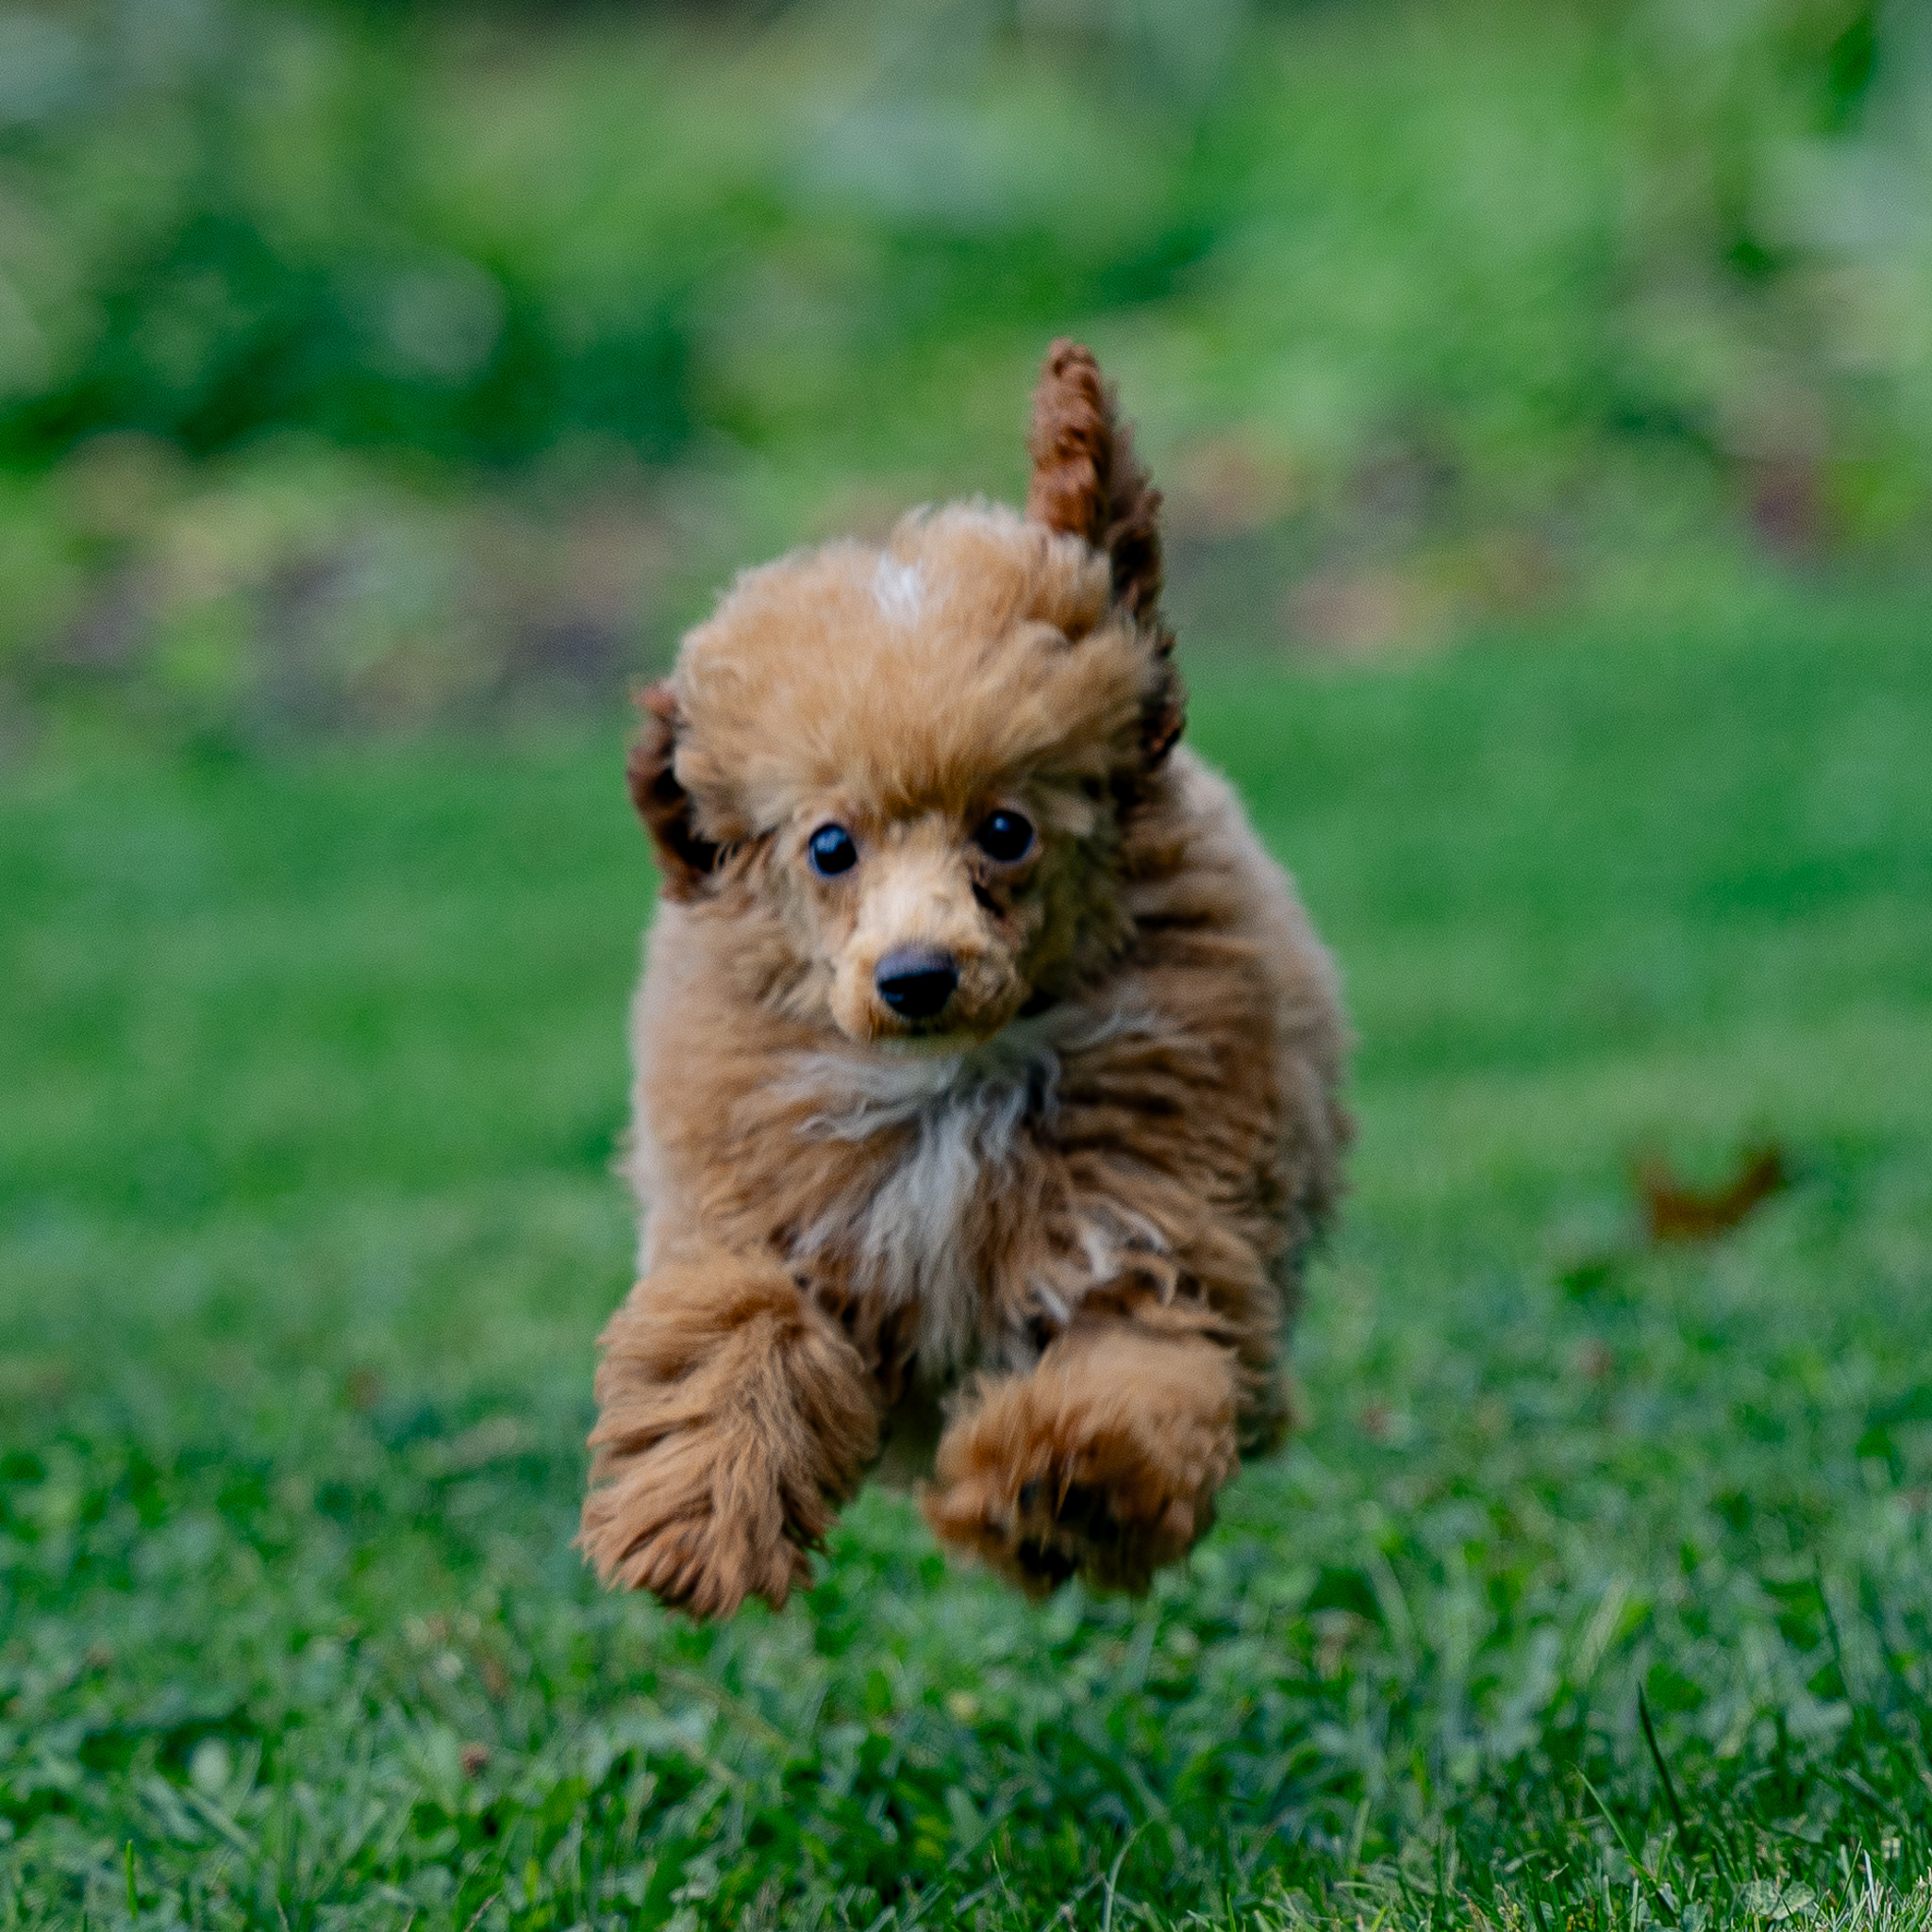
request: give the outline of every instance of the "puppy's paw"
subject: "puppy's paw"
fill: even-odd
[[[1212,1483],[1167,1487],[1150,1483],[1145,1462],[1124,1444],[1108,1441],[1063,1464],[1050,1457],[1001,1470],[978,1470],[929,1491],[923,1505],[928,1522],[941,1540],[970,1552],[1035,1598],[1043,1597],[1076,1574],[1097,1589],[1144,1592],[1156,1570],[1181,1558],[1213,1522]],[[1137,1507],[1156,1489],[1152,1508]]]
[[[595,1556],[599,1550],[622,1550],[622,1554],[597,1565],[608,1582],[631,1589],[648,1590],[668,1606],[701,1620],[729,1617],[751,1596],[759,1597],[774,1609],[783,1607],[792,1588],[809,1585],[809,1562],[804,1550],[781,1539],[773,1540],[752,1532],[746,1524],[707,1510],[634,1530],[617,1510],[599,1511],[594,1499],[585,1511],[585,1546]]]
[[[1109,1337],[1046,1361],[1031,1375],[993,1385],[941,1441],[934,1484],[922,1499],[927,1521],[941,1541],[970,1552],[1034,1597],[1043,1596],[1075,1574],[1098,1589],[1143,1592],[1157,1569],[1180,1559],[1213,1523],[1213,1495],[1237,1462],[1232,1374],[1221,1351],[1203,1345]]]
[[[742,1444],[710,1441],[704,1431],[666,1438],[640,1455],[606,1461],[607,1481],[587,1495],[580,1543],[607,1583],[650,1591],[666,1604],[701,1620],[728,1617],[751,1595],[781,1608],[793,1587],[808,1585],[810,1570],[804,1543],[816,1528],[789,1521],[776,1474]]]
[[[804,1305],[791,1277],[767,1264],[723,1256],[667,1266],[641,1283],[607,1328],[596,1389],[601,1416],[591,1437],[591,1487],[584,1506],[580,1544],[605,1583],[643,1590],[700,1619],[729,1616],[750,1595],[781,1607],[792,1588],[809,1583],[808,1549],[817,1547],[876,1447],[876,1417],[859,1357],[846,1340]]]

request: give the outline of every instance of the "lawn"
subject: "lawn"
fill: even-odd
[[[1530,1929],[1932,1920],[1932,635],[1924,601],[1791,589],[1719,617],[1623,632],[1495,636],[1451,654],[1316,674],[1226,660],[1198,667],[1193,740],[1235,774],[1343,960],[1358,1031],[1357,1186],[1296,1344],[1312,1423],[1282,1457],[1241,1476],[1210,1540],[1142,1604],[1066,1591],[1041,1609],[943,1564],[906,1501],[874,1492],[846,1516],[808,1597],[704,1631],[592,1588],[572,1549],[595,1330],[626,1284],[629,1214],[609,1165],[623,1113],[622,1019],[650,875],[622,793],[619,722],[196,757],[51,742],[0,778],[0,1926],[721,1926],[1477,1924]],[[1774,1139],[1793,1185],[1716,1243],[1646,1245],[1629,1168],[1654,1150],[1703,1183]]]

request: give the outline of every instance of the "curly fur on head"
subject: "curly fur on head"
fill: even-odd
[[[1223,784],[1177,745],[1184,705],[1160,602],[1159,501],[1090,352],[1056,342],[1035,394],[1027,514],[975,501],[908,515],[883,546],[836,542],[745,573],[649,691],[628,776],[664,878],[635,1020],[634,1180],[646,1213],[640,1283],[607,1329],[583,1544],[602,1574],[702,1614],[725,1614],[749,1593],[781,1603],[842,1500],[876,1457],[933,1477],[926,1512],[938,1535],[1036,1590],[1080,1573],[1098,1586],[1137,1588],[1202,1533],[1236,1458],[1278,1440],[1289,1411],[1276,1360],[1304,1249],[1335,1195],[1347,1124],[1337,1099],[1344,1040],[1332,972],[1297,903]]]

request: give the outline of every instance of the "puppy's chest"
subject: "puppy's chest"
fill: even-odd
[[[922,1381],[951,1381],[976,1360],[998,1248],[1008,1232],[1001,1200],[1029,1191],[1019,1185],[1024,1165],[1048,1158],[1058,1061],[1043,1055],[1009,1057],[988,1067],[955,1060],[853,1066],[816,1058],[797,1076],[820,1103],[796,1130],[805,1137],[837,1144],[836,1180],[810,1216],[790,1233],[790,1257],[806,1271],[831,1274],[845,1292],[871,1304],[885,1326],[899,1329]]]

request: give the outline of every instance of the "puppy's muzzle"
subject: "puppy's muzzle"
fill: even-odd
[[[887,956],[877,967],[874,981],[880,998],[894,1014],[912,1022],[937,1017],[950,1001],[958,982],[958,969],[950,955],[933,948],[902,948]]]

